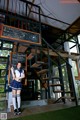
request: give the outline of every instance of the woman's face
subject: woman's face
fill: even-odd
[[[18,69],[22,68],[21,67],[21,63],[18,63],[17,66]]]

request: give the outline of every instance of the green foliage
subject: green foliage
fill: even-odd
[[[0,98],[5,97],[6,97],[6,94],[4,93],[0,93]]]
[[[0,78],[0,84],[5,84],[5,78]]]
[[[8,62],[7,61],[7,59],[1,58],[0,59],[0,63]]]
[[[78,76],[78,70],[76,65],[76,61],[72,61],[72,65],[74,74],[74,76]]]
[[[4,101],[0,101],[0,111],[2,111],[6,109],[6,102]]]
[[[59,72],[57,67],[56,66],[55,73],[55,77],[59,77]]]
[[[6,74],[6,70],[1,70],[1,76],[5,76]]]
[[[4,92],[4,85],[0,85],[0,92]]]
[[[0,64],[0,69],[6,69],[6,64]]]
[[[4,42],[3,47],[8,48],[12,48],[13,46],[13,45],[9,43],[5,43]]]
[[[7,57],[10,53],[12,51],[4,50],[0,50],[0,56],[2,56]]]

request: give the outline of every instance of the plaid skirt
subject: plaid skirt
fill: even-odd
[[[15,90],[21,90],[22,88],[22,83],[15,80],[12,80],[10,84],[10,87]]]

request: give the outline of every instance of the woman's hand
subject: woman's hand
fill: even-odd
[[[11,68],[11,71],[14,71],[13,65]]]
[[[15,80],[18,81],[19,81],[19,77],[15,77]]]
[[[18,78],[21,79],[25,78],[25,74],[22,74],[22,76]]]

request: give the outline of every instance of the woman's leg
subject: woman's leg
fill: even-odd
[[[16,90],[12,90],[12,97],[14,109],[15,111],[17,108],[16,103],[17,91]]]
[[[18,109],[20,109],[21,105],[21,98],[20,93],[21,95],[21,90],[17,90],[17,97]]]

